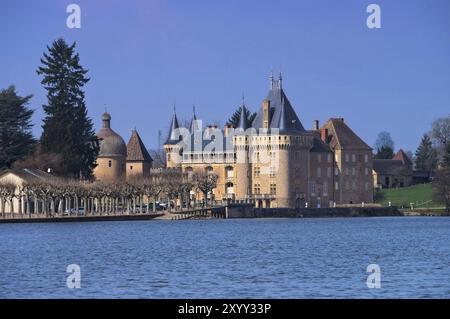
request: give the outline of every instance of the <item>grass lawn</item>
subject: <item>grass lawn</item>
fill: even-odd
[[[444,205],[440,203],[435,202],[432,197],[432,188],[431,184],[423,184],[409,187],[389,189],[385,189],[381,190],[382,197],[376,200],[376,202],[381,204],[386,207],[390,201],[393,206],[410,208],[410,203],[414,203],[414,208],[432,208],[443,207]]]

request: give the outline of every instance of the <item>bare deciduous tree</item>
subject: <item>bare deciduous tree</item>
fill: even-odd
[[[211,194],[212,196],[212,192],[217,186],[218,175],[208,172],[198,172],[193,175],[193,180],[195,185],[197,189],[203,193],[205,201],[205,204],[208,205],[208,195]]]
[[[437,169],[435,178],[433,182],[433,195],[436,200],[445,204],[446,212],[447,215],[450,215],[450,167],[445,167],[441,169]]]

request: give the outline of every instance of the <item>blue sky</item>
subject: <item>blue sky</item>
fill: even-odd
[[[240,103],[243,93],[248,107],[254,111],[259,108],[268,91],[270,70],[283,71],[285,91],[305,127],[309,129],[316,118],[322,123],[330,117],[342,117],[371,146],[380,130],[390,132],[397,147],[415,151],[423,133],[429,130],[433,119],[450,114],[450,0],[368,1],[353,0],[277,1],[197,1],[193,0],[175,1],[150,0],[118,1],[43,0],[39,1],[2,0],[0,6],[0,88],[15,84],[20,94],[34,94],[30,107],[36,110],[34,117],[34,134],[40,137],[45,93],[36,70],[45,47],[60,36],[69,42],[76,41],[82,65],[88,69],[91,80],[86,87],[86,98],[89,114],[98,130],[101,124],[100,117],[106,105],[112,116],[112,127],[128,142],[133,126],[137,128],[148,148],[158,147],[158,129],[166,134],[175,102],[179,118],[190,118],[194,102],[200,118],[207,122],[218,122],[223,125]],[[366,8],[371,2],[381,5],[382,29],[368,29],[366,25]],[[75,2],[81,6],[81,29],[66,28],[66,6]]]

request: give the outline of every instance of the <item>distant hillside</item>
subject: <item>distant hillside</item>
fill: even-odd
[[[437,203],[433,200],[432,195],[432,188],[431,184],[422,184],[409,187],[399,188],[385,189],[381,190],[379,194],[375,196],[375,202],[384,205],[382,206],[387,206],[390,201],[393,206],[409,208],[410,207],[410,203],[414,203],[414,207],[421,208],[434,208],[444,206],[440,203]]]

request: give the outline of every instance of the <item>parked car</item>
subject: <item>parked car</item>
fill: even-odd
[[[85,215],[85,211],[84,207],[80,207],[79,206],[78,211],[74,208],[72,208],[71,207],[70,212],[68,208],[64,211],[63,216],[77,215]]]

